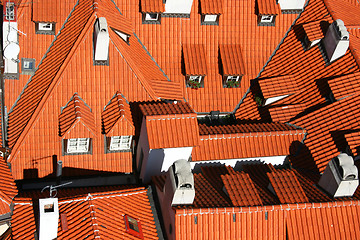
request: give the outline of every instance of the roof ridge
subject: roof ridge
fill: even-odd
[[[87,198],[86,201],[88,202],[90,214],[92,224],[91,224],[93,231],[93,232],[95,239],[98,238],[100,238],[101,239],[96,216],[96,210],[93,202],[93,198],[91,194],[89,193]]]
[[[266,131],[253,132],[235,133],[220,133],[200,135],[200,140],[218,139],[229,138],[251,137],[266,136],[272,136],[287,135],[291,135],[306,134],[305,130],[300,129],[297,129],[293,130],[286,130]],[[224,136],[222,137],[217,137],[219,136]],[[266,134],[266,133],[270,133],[270,134]],[[276,134],[271,134],[273,133],[275,133]],[[208,136],[208,138],[205,137]],[[215,138],[210,138],[213,137]]]
[[[83,5],[79,1],[70,14],[69,19],[67,19],[59,33],[55,38],[50,47],[47,53],[40,64],[38,69],[35,73],[29,80],[23,91],[14,105],[9,115],[9,129],[15,132],[10,142],[9,139],[9,145],[16,151],[23,140],[26,134],[34,123],[41,110],[41,108],[49,97],[57,82],[58,78],[67,66],[70,59],[81,42],[86,32],[92,25],[91,16],[95,16],[93,9],[84,14],[84,10],[91,7],[89,5],[89,1],[82,1]],[[50,69],[53,70],[52,75],[50,75],[48,82],[45,82],[46,86],[41,85],[40,89],[36,84],[42,80],[38,75],[48,74],[48,66],[43,63],[50,57],[53,49],[59,47],[54,44],[59,43],[70,47],[68,51],[64,51],[62,62],[60,58],[56,70],[52,65]],[[33,103],[33,108],[28,106],[27,106],[26,110],[20,108],[20,103],[28,100],[29,90],[31,94],[34,91],[43,93]],[[25,119],[24,124],[17,124],[21,128],[13,130],[12,122],[14,113],[15,115],[15,122],[17,118]],[[74,18],[78,15],[84,18],[80,27],[74,31],[63,31],[68,27],[72,27],[74,24],[79,25],[79,19]],[[69,34],[74,36],[70,39],[72,44],[66,44],[62,42],[67,39]],[[67,36],[65,40],[63,36]],[[39,79],[37,82],[37,76]]]

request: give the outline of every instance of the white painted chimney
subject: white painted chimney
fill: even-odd
[[[294,10],[297,11],[301,11],[303,9],[305,2],[305,0],[278,0],[278,4],[279,4],[282,11],[290,11]]]
[[[346,52],[349,46],[349,34],[342,20],[339,19],[335,21],[329,26],[324,39],[324,43],[328,59],[331,62],[343,56]]]
[[[57,235],[59,218],[58,199],[56,198],[46,198],[44,199],[39,199],[40,222],[39,229],[39,240],[52,240],[57,238]]]
[[[171,205],[179,205],[192,204],[195,198],[194,179],[190,164],[187,160],[181,159],[183,160],[178,160],[168,169],[167,176],[165,186],[165,191],[168,196],[170,195],[173,196]]]
[[[327,192],[334,197],[341,197],[352,196],[356,190],[359,184],[358,174],[358,170],[354,163],[353,158],[345,153],[342,153],[336,157],[329,162],[324,172],[319,181],[319,186]]]
[[[102,17],[98,18],[98,19],[95,24],[94,37],[94,60],[97,61],[106,61],[108,60],[109,50],[109,36],[108,27],[107,23],[106,18]]]
[[[18,70],[18,56],[20,49],[18,42],[17,20],[16,15],[16,6],[14,2],[10,2],[6,1],[4,8],[3,19],[3,45],[4,67],[4,72],[6,77],[13,78],[17,78]]]
[[[165,7],[165,13],[168,14],[186,14],[186,15],[190,14],[192,6],[193,0],[166,0]]]

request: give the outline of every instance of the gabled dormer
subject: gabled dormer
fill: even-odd
[[[218,25],[219,23],[219,19],[221,14],[223,14],[223,5],[222,0],[216,0],[212,1],[204,0],[200,0],[200,6],[201,20],[201,24],[204,25]]]
[[[102,113],[102,131],[104,135],[105,139],[105,152],[108,153],[120,151],[131,151],[132,139],[135,134],[135,129],[130,108],[130,106],[127,102],[123,97],[120,92],[117,92],[110,101],[105,107]]]
[[[233,88],[240,87],[242,77],[245,73],[245,67],[243,58],[241,48],[239,44],[221,44],[219,47],[222,66],[221,72],[223,77],[223,88]]]
[[[92,139],[96,136],[95,131],[95,121],[94,116],[89,106],[75,93],[68,103],[63,107],[60,115],[59,116],[59,135],[62,140],[62,149],[63,155],[78,154],[91,154],[92,150]]]
[[[165,6],[162,0],[141,0],[141,6],[142,20],[143,24],[160,24],[161,20],[161,15],[165,10]]]
[[[275,22],[276,16],[280,14],[280,8],[276,1],[274,0],[257,0],[257,6],[256,13],[258,17],[258,26],[275,26]]]
[[[183,44],[183,54],[185,69],[186,83],[186,87],[196,89],[204,87],[204,80],[207,73],[207,68],[206,59],[205,48],[203,44]]]

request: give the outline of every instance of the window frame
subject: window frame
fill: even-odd
[[[124,215],[125,229],[126,232],[132,235],[141,239],[143,239],[143,235],[141,223],[140,221],[134,218],[129,216],[130,215]],[[138,231],[132,228],[130,224],[131,223],[133,223],[136,222],[136,226],[138,230]]]
[[[51,35],[55,35],[55,33],[56,23],[50,22],[35,22],[35,33],[38,34]],[[48,29],[43,26],[49,25],[50,23],[51,29]]]
[[[107,138],[108,144],[107,143],[108,150],[109,152],[120,151],[131,151],[132,139],[133,136],[129,135],[125,135],[123,136],[115,136],[109,137]],[[114,147],[115,143],[119,145],[119,147]],[[114,142],[116,141],[120,141],[118,143]],[[126,145],[126,147],[121,146],[123,145]]]
[[[35,59],[31,58],[22,58],[21,61],[21,73],[27,75],[31,75],[35,72],[36,68],[35,63]],[[27,63],[34,65],[31,67],[33,68],[25,68],[25,64]]]
[[[275,26],[275,23],[276,15],[272,15],[270,14],[268,15],[258,15],[258,26]],[[268,20],[264,19],[266,18],[271,18]]]
[[[204,25],[218,25],[218,21],[219,21],[220,14],[202,14],[201,17],[201,24]],[[215,17],[214,21],[213,19],[206,19],[209,17]]]
[[[199,88],[203,88],[204,86],[204,77],[206,76],[200,75],[188,75],[186,78],[186,87],[188,88],[192,88],[196,89]],[[195,85],[197,86],[194,86],[194,84],[191,84],[191,82],[195,82],[196,83]]]
[[[142,15],[142,23],[145,24],[160,24],[161,22],[161,13],[149,12],[143,12]],[[156,19],[151,17],[151,15],[156,15]]]
[[[91,154],[92,152],[92,139],[90,138],[72,138],[68,139],[63,139],[63,155],[76,155]],[[78,142],[84,139],[86,139],[86,151],[84,150],[69,150],[70,145],[69,147],[70,142],[74,142],[75,139],[76,141],[76,145],[80,143]]]

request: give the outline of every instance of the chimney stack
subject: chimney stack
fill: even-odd
[[[342,20],[339,19],[335,21],[329,26],[324,39],[324,43],[328,59],[331,62],[345,55],[346,52],[349,46],[349,34]]]
[[[58,199],[56,198],[46,198],[44,199],[39,199],[40,222],[39,227],[39,240],[52,240],[57,238],[58,224],[59,218]]]
[[[108,27],[106,19],[107,18],[101,17],[99,18],[98,18],[95,24],[94,35],[94,55],[95,65],[106,65],[101,63],[102,62],[107,63],[108,59],[109,51],[109,36]]]

